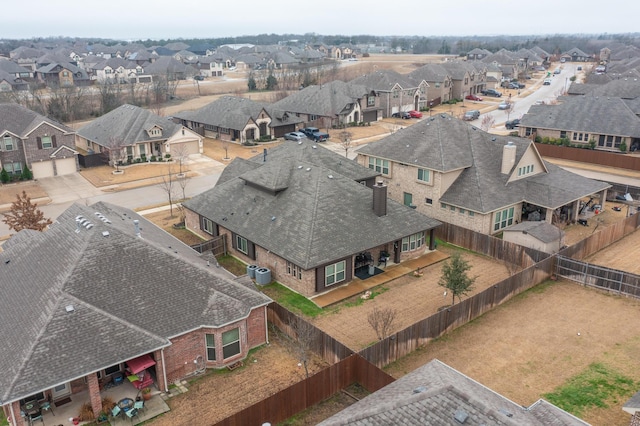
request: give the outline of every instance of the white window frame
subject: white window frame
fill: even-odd
[[[213,235],[214,227],[213,221],[205,217],[202,217],[202,220],[201,229],[205,232],[211,235]]]
[[[402,239],[402,252],[413,251],[422,247],[425,243],[425,232],[424,231],[411,235]]]
[[[53,147],[53,143],[52,138],[51,136],[42,136],[41,139],[41,143],[42,149],[49,149]]]
[[[6,134],[3,138],[3,149],[6,151],[12,151],[15,149],[15,145],[13,139],[14,138],[10,135]],[[9,141],[9,144],[10,148],[7,148],[7,141]]]
[[[205,333],[205,337],[206,357],[207,361],[216,361],[215,339],[215,334]],[[210,357],[211,352],[213,354],[213,358]]]
[[[222,333],[222,347],[223,359],[231,358],[240,354],[241,353],[240,334],[240,329],[239,327],[227,331]],[[237,339],[232,340],[226,343],[225,344],[226,336],[231,335],[229,334],[233,332],[237,332]],[[237,353],[232,353],[227,356],[227,349],[233,345],[237,345]]]
[[[421,168],[418,168],[417,175],[417,179],[418,181],[426,183],[430,183],[430,170]]]
[[[236,249],[240,252],[246,255],[248,255],[248,243],[247,239],[239,235],[236,235]]]
[[[333,264],[325,266],[325,287],[331,286],[346,280],[346,261],[342,260]]]
[[[389,176],[390,169],[390,165],[389,160],[385,160],[380,158],[374,157],[369,157],[369,168],[374,170],[382,174],[382,175]]]
[[[503,210],[496,212],[494,218],[494,232],[504,229],[513,224],[514,220],[514,215],[515,209],[514,207],[510,207]]]

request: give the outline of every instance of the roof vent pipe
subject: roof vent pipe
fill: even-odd
[[[140,229],[139,220],[138,221],[137,219],[133,221],[135,230],[135,233],[137,237],[141,237],[141,233]]]

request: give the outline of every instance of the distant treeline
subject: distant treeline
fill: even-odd
[[[190,45],[208,45],[214,48],[227,44],[250,44],[259,45],[288,44],[297,46],[304,45],[314,45],[322,43],[328,46],[346,44],[376,46],[418,54],[447,54],[462,55],[475,48],[480,48],[495,52],[503,48],[513,51],[538,46],[551,54],[557,54],[576,47],[589,54],[598,54],[601,48],[620,44],[640,47],[640,33],[624,34],[569,34],[509,36],[505,35],[489,36],[449,36],[445,37],[433,36],[419,36],[407,37],[360,35],[321,35],[313,33],[305,34],[262,34],[233,37],[190,39],[185,38],[153,40],[136,40],[135,43],[140,43],[148,47],[155,46],[162,46],[168,43],[180,41]],[[6,56],[14,49],[22,45],[45,43],[54,44],[64,42],[83,41],[108,45],[123,44],[122,40],[60,38],[39,38],[27,40],[0,40],[0,54]]]

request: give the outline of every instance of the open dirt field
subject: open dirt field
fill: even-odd
[[[640,262],[637,260],[640,259],[640,231],[636,231],[597,253],[585,259],[586,262],[621,270],[636,274],[640,274]]]
[[[497,308],[469,324],[429,344],[387,369],[394,377],[400,377],[433,359],[439,359],[519,404],[529,405],[587,368],[591,363],[600,362],[615,371],[636,381],[640,381],[640,330],[636,325],[640,320],[640,301],[612,296],[568,282],[558,281],[542,285]],[[631,395],[609,402],[609,408],[590,409],[581,417],[594,425],[627,425],[630,417],[620,409]]]

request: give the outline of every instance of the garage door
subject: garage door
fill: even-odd
[[[198,154],[199,152],[198,142],[196,141],[192,141],[194,142],[189,142],[173,144],[171,146],[171,154],[175,156],[176,154],[177,153],[182,152],[183,147],[186,147],[186,151],[187,151],[189,155],[194,154]]]
[[[365,111],[363,115],[363,121],[369,123],[367,122],[372,122],[377,121],[377,111]]]
[[[294,124],[290,124],[292,125],[289,125],[274,127],[274,137],[279,138],[279,137],[283,137],[285,133],[287,133],[292,132],[296,130]]]
[[[33,175],[34,179],[38,179],[43,178],[50,177],[54,176],[53,165],[51,161],[43,161],[39,162],[35,162],[31,164],[32,170]]]
[[[56,159],[56,170],[58,176],[72,174],[77,171],[76,166],[76,162],[75,157],[71,157],[64,159]]]

